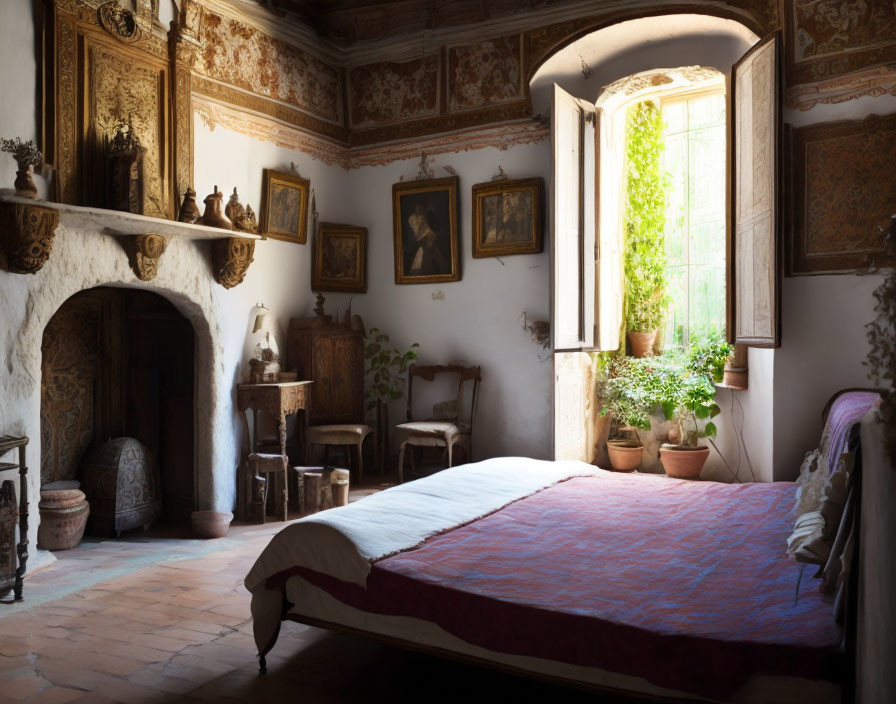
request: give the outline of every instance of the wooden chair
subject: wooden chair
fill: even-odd
[[[472,427],[476,411],[478,390],[481,379],[481,370],[480,366],[466,367],[455,365],[442,365],[424,366],[413,364],[408,369],[407,422],[396,426],[397,437],[400,444],[398,469],[399,483],[403,482],[403,461],[406,447],[444,447],[447,458],[447,467],[453,467],[455,447],[464,449],[465,461],[470,462],[472,455]],[[433,418],[417,421],[412,420],[413,386],[415,376],[432,382],[439,374],[458,374],[457,396],[454,401],[434,405]],[[463,390],[466,382],[472,382],[472,391],[469,420],[463,420]],[[416,470],[416,460],[412,449],[412,468]]]

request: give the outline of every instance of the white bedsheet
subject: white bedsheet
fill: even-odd
[[[444,470],[432,476],[385,490],[344,507],[328,510],[296,521],[276,535],[262,553],[245,579],[245,586],[253,594],[252,609],[256,642],[262,652],[269,646],[277,631],[281,613],[281,593],[264,587],[267,578],[296,566],[302,566],[344,581],[364,585],[373,562],[418,545],[429,537],[474,520],[565,479],[604,471],[586,463],[575,461],[546,461],[517,457],[491,459]]]

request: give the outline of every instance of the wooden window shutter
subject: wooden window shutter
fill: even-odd
[[[555,84],[552,120],[553,180],[551,196],[552,230],[551,238],[552,284],[552,342],[554,350],[575,350],[592,347],[594,343],[595,237],[595,147],[596,111],[594,105],[572,96]]]
[[[780,345],[781,314],[780,307],[781,256],[780,249],[782,126],[780,63],[780,32],[774,32],[752,47],[733,67],[731,101],[732,140],[731,181],[732,206],[728,250],[729,337],[738,343],[756,347],[776,347]]]

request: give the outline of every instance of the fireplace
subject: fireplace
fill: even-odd
[[[165,297],[148,291],[128,288],[99,287],[79,292],[67,299],[45,326],[41,348],[41,484],[78,478],[84,453],[112,438],[131,437],[143,444],[158,464],[161,488],[162,520],[187,525],[191,511],[196,510],[194,431],[194,390],[195,336],[192,324]]]

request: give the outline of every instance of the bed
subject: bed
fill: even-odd
[[[834,597],[822,593],[783,549],[793,527],[794,483],[726,484],[672,479],[661,475],[622,475],[577,462],[549,462],[523,458],[500,458],[458,467],[375,494],[358,502],[297,521],[276,535],[245,579],[252,596],[255,636],[262,662],[274,644],[283,619],[371,635],[429,651],[605,691],[625,691],[662,699],[745,702],[840,701],[840,685],[851,669],[843,648],[843,631],[834,619]]]

